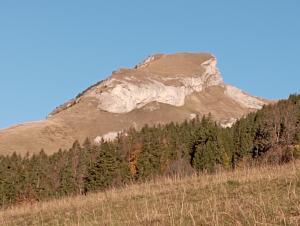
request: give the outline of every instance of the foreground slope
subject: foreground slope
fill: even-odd
[[[224,83],[220,73],[216,66],[216,60],[213,55],[201,53],[197,54],[185,53],[176,54],[158,54],[150,57],[140,64],[131,69],[121,69],[112,73],[109,78],[90,87],[75,98],[54,110],[47,119],[37,122],[22,124],[0,131],[0,154],[9,154],[15,151],[19,153],[32,152],[39,152],[43,147],[47,153],[52,153],[61,148],[69,148],[75,139],[81,142],[87,137],[98,142],[101,138],[110,139],[115,137],[118,132],[131,127],[140,128],[145,124],[167,123],[172,121],[177,122],[192,118],[198,115],[212,114],[213,118],[225,126],[229,126],[237,119],[250,112],[260,108],[269,101],[251,96],[234,87]]]
[[[137,185],[132,185],[122,189],[114,189],[104,192],[47,202],[28,204],[0,211],[0,225],[8,225],[114,225],[300,225],[300,162],[293,162],[285,165],[267,166],[256,168],[246,168],[237,170],[233,172],[223,172],[212,175],[204,174],[178,179],[161,179],[153,182]]]

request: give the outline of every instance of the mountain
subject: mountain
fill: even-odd
[[[110,77],[90,87],[73,99],[55,109],[46,119],[36,122],[26,123],[0,130],[0,154],[9,154],[15,151],[22,154],[39,152],[42,148],[48,153],[53,153],[60,148],[65,149],[70,147],[75,140],[83,141],[87,137],[98,143],[102,139],[113,139],[121,131],[131,127],[138,129],[147,124],[151,125],[159,123],[163,124],[171,121],[178,122],[193,118],[197,115],[205,115],[209,114],[224,127],[230,126],[239,118],[248,113],[261,108],[270,102],[261,98],[252,96],[233,86],[225,84],[221,75],[216,65],[217,61],[213,55],[206,53],[178,53],[176,54],[158,54],[151,56],[131,69],[121,69],[114,71]]]

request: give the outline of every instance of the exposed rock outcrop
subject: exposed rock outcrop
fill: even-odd
[[[92,87],[75,100],[73,100],[62,106],[64,108],[71,106],[82,98],[89,97],[98,99],[98,109],[112,113],[127,113],[133,110],[141,108],[152,102],[157,102],[177,106],[184,106],[186,97],[194,92],[200,92],[211,86],[221,86],[225,87],[225,94],[247,108],[259,109],[264,105],[264,101],[246,94],[233,86],[225,85],[222,77],[217,67],[217,61],[214,56],[210,55],[208,59],[203,62],[199,62],[199,70],[190,74],[171,73],[162,75],[158,72],[148,75],[149,71],[151,74],[151,63],[158,61],[165,57],[170,57],[167,55],[158,54],[148,58],[133,69],[122,69],[116,72],[119,76],[112,76],[105,81],[96,86]],[[146,69],[150,66],[149,70]]]
[[[38,152],[42,147],[49,153],[55,152],[60,148],[68,148],[76,139],[82,142],[87,136],[96,142],[100,142],[102,139],[109,140],[114,139],[119,132],[131,127],[138,129],[147,124],[167,123],[172,121],[179,122],[210,113],[224,127],[232,126],[237,119],[250,112],[261,108],[265,104],[269,104],[266,100],[249,95],[235,87],[225,84],[217,66],[217,60],[213,55],[206,53],[180,53],[176,54],[156,54],[148,58],[131,69],[121,69],[114,71],[110,77],[91,86],[71,100],[55,109],[48,118],[39,122],[21,125],[0,131],[0,152],[7,154],[14,151],[21,152]]]

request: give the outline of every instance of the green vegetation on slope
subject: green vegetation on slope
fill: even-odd
[[[94,145],[87,139],[82,146],[76,141],[70,150],[60,151],[48,157],[42,150],[39,155],[21,157],[16,154],[0,157],[0,195],[2,207],[17,203],[38,201],[102,190],[134,182],[144,181],[158,176],[185,175],[206,171],[213,172],[219,169],[232,169],[246,165],[266,163],[283,163],[288,162],[299,157],[300,131],[300,96],[292,95],[288,100],[282,101],[273,106],[267,106],[256,113],[252,113],[240,120],[231,128],[222,128],[208,117],[199,118],[179,124],[172,123],[153,127],[144,126],[139,132],[132,129],[121,134],[112,142],[103,142],[99,145]]]

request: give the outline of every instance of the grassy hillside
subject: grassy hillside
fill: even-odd
[[[155,181],[142,184],[130,185],[124,188],[82,196],[71,197],[53,201],[27,204],[0,211],[0,225],[129,225],[249,225],[300,225],[300,161],[280,166],[267,166],[255,168],[245,168],[230,172],[221,172],[213,174],[204,174],[183,178],[168,179],[164,178]]]

